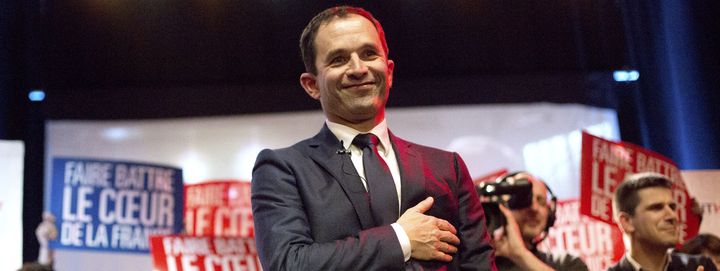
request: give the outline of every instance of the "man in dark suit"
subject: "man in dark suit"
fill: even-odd
[[[288,148],[262,151],[258,156],[253,172],[252,185],[252,201],[257,249],[263,268],[267,270],[495,270],[493,252],[484,223],[484,215],[466,166],[458,154],[419,145],[398,138],[389,131],[385,119],[385,107],[392,81],[394,62],[388,58],[388,51],[382,27],[366,10],[350,7],[335,7],[322,12],[312,19],[301,36],[301,49],[307,72],[301,74],[300,83],[309,96],[319,101],[327,119],[319,133]]]
[[[679,228],[677,212],[678,207],[673,197],[671,181],[662,175],[654,173],[638,173],[627,177],[615,191],[613,201],[614,219],[629,242],[626,247],[627,252],[621,260],[614,266],[607,269],[611,271],[634,271],[643,270],[647,271],[664,270],[715,271],[716,267],[709,258],[702,256],[685,254],[671,251],[679,243]]]

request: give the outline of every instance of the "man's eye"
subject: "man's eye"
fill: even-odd
[[[367,58],[368,57],[373,57],[378,56],[377,52],[373,50],[368,50],[364,52],[364,56]]]
[[[345,57],[340,56],[333,58],[330,63],[334,65],[341,64],[345,63],[347,58]]]

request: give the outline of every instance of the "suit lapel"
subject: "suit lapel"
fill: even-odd
[[[626,254],[621,260],[618,265],[619,269],[617,270],[624,270],[631,271],[636,270],[626,257]]]
[[[369,206],[368,196],[366,191],[349,156],[344,154],[338,154],[337,151],[343,148],[335,135],[324,125],[320,132],[309,141],[309,154],[310,158],[332,175],[340,185],[353,206],[357,215],[359,221],[363,229],[374,227],[375,223],[372,217]]]
[[[422,168],[422,155],[412,148],[412,143],[403,140],[395,136],[389,132],[391,141],[396,155],[401,177],[401,207],[400,214],[401,214],[421,201],[426,197],[425,186],[425,179]]]

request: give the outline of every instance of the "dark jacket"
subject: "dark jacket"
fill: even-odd
[[[275,150],[263,150],[258,156],[253,172],[251,197],[255,226],[255,235],[259,257],[265,270],[479,270],[495,270],[493,252],[484,222],[484,214],[470,176],[464,163],[457,154],[411,143],[389,134],[396,155],[401,177],[401,214],[430,195],[436,200],[425,214],[444,219],[453,224],[461,241],[458,252],[450,263],[411,260],[406,263],[397,237],[390,225],[374,225],[366,192],[349,158],[337,153],[342,147],[336,136],[325,126],[317,135],[287,148]]]
[[[701,255],[692,255],[681,253],[677,253],[673,252],[671,255],[671,260],[669,265],[666,271],[695,271],[699,266],[703,266],[705,271],[717,271],[716,267],[713,263],[711,259]],[[636,271],[626,257],[624,257],[614,266],[608,268],[608,271]]]

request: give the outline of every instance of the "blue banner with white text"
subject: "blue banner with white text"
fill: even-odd
[[[100,160],[65,157],[52,159],[51,198],[50,211],[54,214],[59,235],[50,244],[53,248],[145,253],[149,252],[148,236],[153,235],[179,234],[183,227],[183,192],[182,169],[161,165],[133,162]]]

